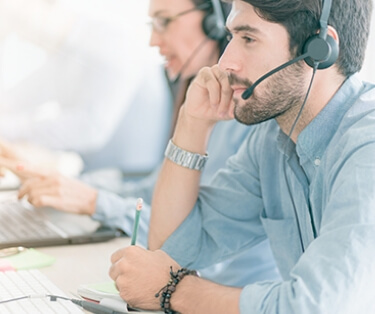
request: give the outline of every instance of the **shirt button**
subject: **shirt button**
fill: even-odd
[[[315,165],[318,166],[320,165],[321,160],[318,158],[316,158],[314,162]]]

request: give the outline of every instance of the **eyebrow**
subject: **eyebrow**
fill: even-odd
[[[248,25],[239,25],[235,27],[234,27],[232,31],[227,28],[227,32],[228,31],[232,33],[245,32],[251,32],[257,34],[261,33],[261,31],[257,28],[252,27]]]

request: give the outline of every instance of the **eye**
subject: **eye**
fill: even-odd
[[[164,32],[171,21],[171,18],[159,16],[156,16],[152,18],[150,23],[153,29],[159,32]]]
[[[242,38],[245,42],[246,43],[251,43],[255,40],[254,39],[248,36],[242,36]]]
[[[226,38],[227,41],[230,42],[232,40],[233,36],[231,33],[227,33]]]
[[[157,20],[158,23],[161,27],[166,28],[170,22],[170,18],[166,17],[158,17]]]

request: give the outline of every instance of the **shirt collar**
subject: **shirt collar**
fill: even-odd
[[[303,164],[303,159],[307,158],[312,162],[322,157],[330,141],[336,132],[343,117],[360,95],[364,87],[362,81],[355,75],[348,78],[329,102],[321,111],[307,126],[299,135],[297,141],[297,152]]]

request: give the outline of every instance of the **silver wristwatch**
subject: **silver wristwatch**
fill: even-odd
[[[165,151],[165,157],[171,161],[183,167],[190,169],[197,170],[199,171],[203,169],[205,164],[208,159],[208,154],[202,155],[184,150],[177,146],[170,140]]]

